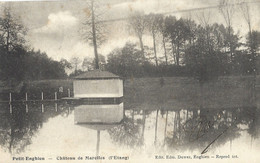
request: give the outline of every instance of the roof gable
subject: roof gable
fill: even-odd
[[[112,73],[107,71],[97,70],[91,70],[93,71],[89,71],[79,75],[74,78],[76,79],[119,79],[120,77]]]

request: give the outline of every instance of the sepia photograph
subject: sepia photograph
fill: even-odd
[[[260,0],[0,0],[0,163],[47,163],[126,162],[133,163],[156,162],[231,163],[260,163]]]

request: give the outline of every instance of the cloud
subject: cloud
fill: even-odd
[[[77,26],[78,22],[78,19],[71,14],[71,12],[67,11],[60,11],[62,12],[54,13],[49,14],[48,19],[48,21],[46,25],[40,28],[34,30],[34,33],[48,34],[58,33],[62,33],[67,32],[73,28],[73,27]]]
[[[40,49],[41,51],[45,51],[49,56],[56,60],[59,60],[60,58],[64,58],[68,59],[74,55],[79,56],[79,52],[78,47],[79,46],[86,50],[84,47],[89,47],[83,44],[78,33],[78,29],[79,23],[78,19],[71,14],[71,12],[67,11],[60,11],[62,12],[52,13],[48,15],[48,22],[43,26],[39,28],[32,30],[33,31],[29,34],[30,36],[30,40],[32,47],[36,49]]]

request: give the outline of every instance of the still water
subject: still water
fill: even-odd
[[[24,162],[25,157],[35,159],[34,157],[44,158],[46,162],[69,162],[74,159],[78,162],[79,157],[82,157],[83,161],[96,159],[97,160],[109,161],[109,157],[119,160],[129,160],[132,162],[140,162],[147,159],[151,162],[170,161],[204,161],[209,162],[209,159],[218,160],[229,162],[257,162],[260,158],[259,154],[260,148],[260,113],[259,108],[255,107],[233,108],[223,108],[209,109],[205,108],[197,109],[172,109],[164,110],[161,106],[156,110],[145,109],[136,107],[135,109],[126,109],[123,103],[112,105],[112,112],[108,105],[99,107],[96,105],[69,104],[65,101],[57,103],[50,102],[42,104],[38,103],[31,103],[27,105],[23,103],[12,104],[12,114],[10,114],[10,106],[7,104],[1,104],[0,121],[0,153],[2,162],[9,162],[16,160],[15,162]],[[229,160],[228,157],[235,157]]]

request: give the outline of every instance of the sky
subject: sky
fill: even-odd
[[[66,0],[54,1],[50,0],[46,1],[24,1],[20,2],[16,1],[8,2],[0,2],[0,10],[6,5],[10,7],[13,13],[24,25],[28,30],[26,38],[28,46],[33,49],[42,51],[55,60],[59,60],[62,58],[69,60],[73,57],[78,57],[82,59],[85,57],[94,57],[93,47],[84,39],[81,31],[87,27],[83,25],[88,16],[88,6],[85,0]],[[190,17],[196,21],[198,21],[197,17],[202,11],[179,12],[180,11],[199,8],[205,8],[218,5],[220,0],[96,0],[98,3],[97,12],[103,13],[101,19],[107,21],[106,25],[107,37],[106,42],[99,47],[98,52],[106,56],[110,53],[113,49],[123,47],[127,41],[138,42],[138,40],[133,34],[129,32],[127,24],[125,20],[117,21],[108,21],[117,19],[126,18],[132,13],[136,11],[142,12],[146,14],[153,13],[166,13],[174,15],[177,17]],[[254,0],[247,0],[247,2],[255,2],[253,3],[249,3],[252,20],[252,27],[256,30],[260,30],[260,16],[259,18],[260,1]],[[247,33],[247,25],[239,11],[235,11],[233,18],[233,28],[243,36]],[[223,18],[217,8],[211,8],[203,12],[210,16],[210,23],[225,23]],[[152,45],[152,38],[147,34],[144,38],[144,45]],[[238,2],[238,0],[229,0],[233,2]]]

